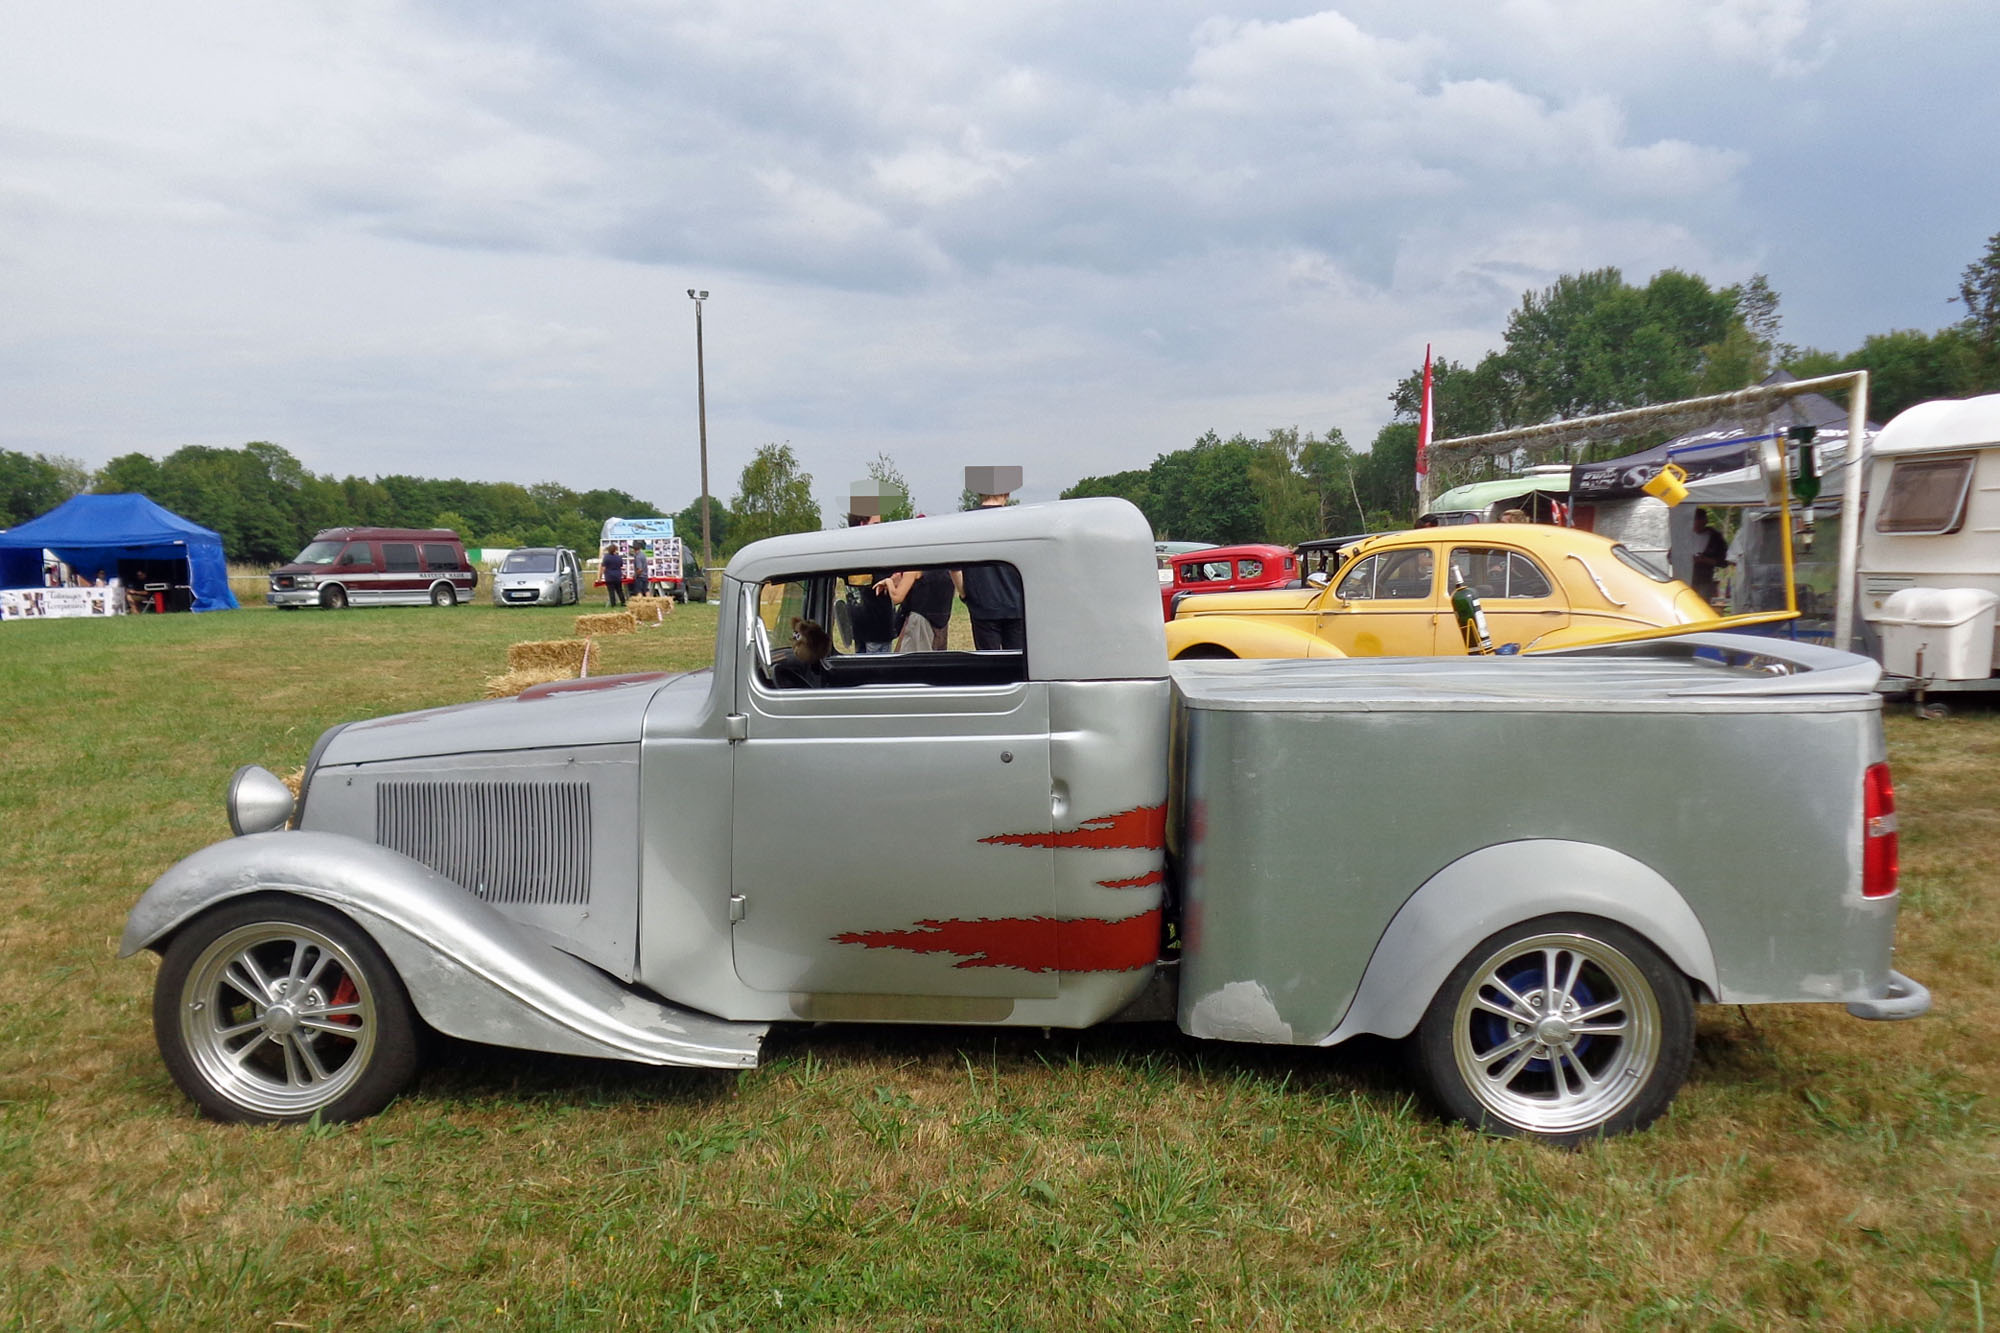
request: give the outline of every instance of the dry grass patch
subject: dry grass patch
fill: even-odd
[[[675,611],[676,603],[675,598],[646,595],[635,595],[628,598],[627,609],[638,624],[659,624]]]
[[[574,677],[586,674],[592,643],[588,638],[515,643],[508,647],[507,662],[510,672],[538,671]]]
[[[638,625],[632,614],[626,611],[613,612],[580,615],[575,618],[575,634],[580,637],[608,636],[634,633]]]

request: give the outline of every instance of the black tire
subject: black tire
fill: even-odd
[[[1455,968],[1431,1002],[1411,1043],[1415,1069],[1443,1113],[1486,1132],[1564,1146],[1642,1129],[1664,1112],[1686,1077],[1694,1045],[1694,1002],[1690,983],[1655,947],[1625,926],[1593,916],[1557,913],[1511,926],[1490,935]],[[1548,975],[1564,978],[1552,990]]]
[[[1237,655],[1231,651],[1218,645],[1210,644],[1197,644],[1188,647],[1176,655],[1176,660],[1237,660]]]
[[[419,1026],[401,979],[373,940],[349,918],[326,906],[289,895],[269,894],[229,901],[197,917],[177,933],[166,949],[156,983],[153,1009],[156,1040],[171,1078],[207,1115],[223,1122],[268,1124],[361,1119],[379,1111],[413,1080],[420,1065]]]
[[[320,597],[321,606],[326,609],[338,611],[344,609],[348,606],[348,598],[345,589],[336,585],[322,590]]]
[[[431,603],[435,606],[442,607],[451,607],[456,605],[457,600],[454,588],[449,583],[438,583],[433,585],[430,596]]]

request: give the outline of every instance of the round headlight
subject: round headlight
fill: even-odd
[[[230,782],[226,803],[231,829],[238,836],[281,829],[292,817],[296,802],[290,788],[274,774],[257,765],[245,765],[236,771]]]

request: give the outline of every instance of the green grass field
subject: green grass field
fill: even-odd
[[[2000,1328],[2000,907],[2000,718],[1974,710],[1940,723],[1889,722],[1904,833],[1903,969],[1934,988],[1936,1013],[1912,1024],[1865,1025],[1829,1008],[1704,1009],[1692,1078],[1671,1113],[1648,1133],[1568,1153],[1480,1137],[1437,1121],[1409,1097],[1391,1045],[1303,1051],[1197,1043],[1153,1025],[1070,1033],[833,1027],[774,1032],[763,1067],[740,1075],[673,1071],[449,1045],[412,1094],[361,1125],[279,1130],[205,1123],[166,1078],[149,1031],[154,958],[115,959],[126,909],[173,860],[228,834],[220,796],[234,766],[297,767],[322,728],[352,717],[475,699],[513,641],[566,636],[573,610],[462,607],[148,617],[0,625],[0,1327],[234,1330],[800,1328],[1691,1329]],[[697,605],[642,633],[606,641],[602,672],[707,664],[716,616]]]

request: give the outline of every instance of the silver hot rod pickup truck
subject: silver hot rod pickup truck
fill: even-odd
[[[771,1023],[824,1021],[1070,1027],[1169,1015],[1198,1038],[1326,1046],[1363,1033],[1407,1039],[1416,1074],[1445,1113],[1489,1130],[1561,1143],[1642,1127],[1662,1112],[1685,1077],[1699,1003],[1829,1002],[1876,1020],[1924,1013],[1929,993],[1894,970],[1896,825],[1871,662],[1776,640],[1702,636],[1539,657],[1166,662],[1151,531],[1134,507],[1100,498],[773,538],[744,549],[725,572],[713,670],[560,682],[519,696],[337,726],[314,745],[298,797],[264,769],[240,769],[229,790],[232,838],[167,869],[131,912],[121,951],[158,951],[155,1033],[171,1076],[211,1116],[245,1122],[366,1117],[413,1080],[424,1027],[480,1043],[667,1065],[748,1068]],[[1026,647],[964,651],[905,633],[900,653],[858,651],[885,578],[913,570],[1016,601]]]

